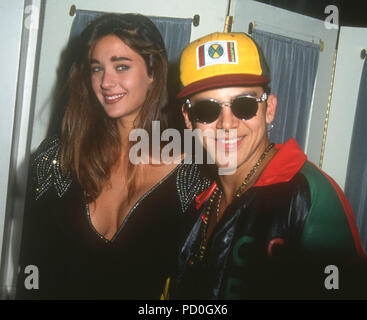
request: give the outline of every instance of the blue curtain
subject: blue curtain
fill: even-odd
[[[366,141],[367,131],[367,59],[364,62],[360,84],[356,110],[350,150],[348,164],[345,188],[345,193],[350,203],[356,218],[357,225],[360,233],[362,243],[365,249],[367,249],[367,145]]]
[[[262,49],[269,66],[271,74],[271,80],[270,84],[271,90],[278,98],[278,105],[274,122],[274,127],[269,134],[270,140],[277,143],[282,143],[293,137],[297,140],[298,144],[304,149],[314,85],[318,65],[319,55],[319,45],[266,32],[254,29],[252,36]]]
[[[157,27],[161,34],[164,41],[167,52],[169,63],[178,63],[182,50],[190,41],[192,19],[159,17],[148,16]],[[98,16],[106,13],[102,12],[83,10],[77,10],[72,26],[69,39],[71,40],[78,36],[87,25],[87,24]]]

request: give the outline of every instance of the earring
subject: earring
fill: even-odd
[[[274,127],[274,124],[272,123],[268,124],[267,125],[267,130],[268,134]]]

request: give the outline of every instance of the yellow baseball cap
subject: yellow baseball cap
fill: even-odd
[[[183,87],[176,97],[183,98],[205,90],[228,86],[241,86],[263,84],[270,82],[269,70],[261,49],[250,36],[243,33],[224,33],[216,32],[198,39],[190,43],[184,50],[181,56],[180,67],[180,77]]]

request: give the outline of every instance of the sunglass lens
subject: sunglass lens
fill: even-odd
[[[254,99],[247,97],[237,97],[232,103],[232,113],[237,117],[241,119],[248,120],[255,116],[257,112],[258,108],[258,104],[255,99]]]
[[[205,100],[204,101],[200,101],[195,104],[191,109],[192,113],[191,117],[195,119],[197,121],[204,123],[210,123],[214,121],[218,118],[221,111],[221,106],[217,103],[213,101]]]

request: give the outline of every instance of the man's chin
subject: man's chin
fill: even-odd
[[[216,165],[218,169],[218,174],[221,175],[230,175],[235,173],[238,167],[237,164],[237,159],[228,159],[228,158],[222,161],[216,161]]]

